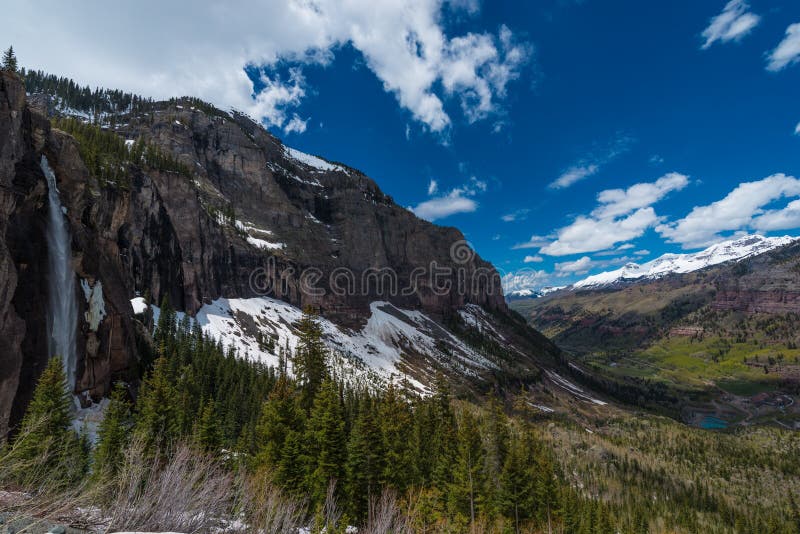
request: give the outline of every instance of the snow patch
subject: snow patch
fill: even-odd
[[[343,172],[347,173],[347,170],[343,167],[339,165],[333,164],[323,159],[286,146],[284,146],[284,149],[286,156],[319,172],[334,171]]]
[[[136,297],[130,300],[134,313],[134,315],[139,315],[145,313],[148,307],[147,303],[143,297]]]
[[[89,325],[90,331],[97,332],[99,325],[107,314],[105,308],[102,289],[102,284],[98,279],[93,286],[87,279],[81,279],[80,283],[84,294],[85,299],[88,305],[84,316],[86,321]]]
[[[586,394],[583,389],[572,383],[553,371],[547,370],[544,372],[548,378],[557,386],[563,389],[572,395],[582,400],[587,401],[600,406],[607,405],[607,402],[594,398]]]
[[[365,326],[359,330],[344,329],[324,318],[319,319],[323,334],[323,340],[342,369],[354,380],[365,380],[371,383],[407,381],[420,392],[428,391],[426,386],[406,373],[407,357],[416,354],[435,360],[439,364],[463,375],[476,376],[483,370],[498,368],[495,364],[420,311],[400,309],[387,302],[378,301],[370,303],[370,315]],[[221,298],[201,307],[192,322],[198,324],[204,332],[228,347],[236,349],[240,356],[274,366],[278,366],[280,350],[285,347],[294,352],[298,342],[298,335],[295,325],[303,315],[300,309],[285,302],[268,297],[248,298]],[[488,329],[488,321],[473,307],[465,311],[466,317],[479,321]],[[157,306],[151,306],[156,325],[160,311]],[[185,314],[177,313],[177,320],[181,321]]]
[[[71,428],[76,432],[80,434],[85,433],[89,441],[93,444],[98,443],[98,435],[99,427],[105,416],[106,409],[110,401],[108,398],[104,398],[98,403],[91,403],[88,407],[77,409],[71,423]]]
[[[270,250],[283,249],[286,245],[283,243],[276,243],[270,242],[260,239],[249,236],[247,238],[247,242],[256,247],[261,249]]]

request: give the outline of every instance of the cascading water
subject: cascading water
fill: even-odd
[[[71,261],[71,241],[64,212],[61,203],[54,173],[44,154],[41,159],[41,168],[47,180],[49,201],[47,235],[49,270],[49,308],[48,312],[49,352],[50,357],[57,356],[61,358],[66,376],[68,389],[73,391],[75,384],[76,350],[76,334],[78,310],[76,299],[75,277]]]

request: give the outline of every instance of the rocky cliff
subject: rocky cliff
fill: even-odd
[[[260,126],[242,115],[224,112],[192,99],[151,104],[146,110],[104,117],[104,129],[125,139],[129,148],[147,144],[178,163],[182,172],[138,161],[126,166],[123,180],[109,180],[90,172],[77,140],[49,122],[58,109],[47,95],[35,95],[29,104],[20,78],[3,72],[0,81],[0,427],[19,419],[47,355],[47,250],[45,238],[47,187],[38,162],[43,154],[54,169],[72,236],[73,264],[79,283],[75,285],[80,311],[76,392],[87,398],[105,395],[114,379],[136,380],[138,359],[137,344],[148,337],[147,329],[135,318],[130,299],[147,295],[155,304],[167,296],[173,305],[191,316],[220,299],[266,298],[298,307],[314,305],[327,320],[345,331],[366,328],[375,301],[407,311],[404,322],[421,321],[415,312],[440,324],[458,322],[459,310],[475,305],[495,321],[513,326],[511,338],[498,333],[497,341],[519,340],[515,366],[534,370],[537,355],[551,356],[557,350],[542,337],[522,326],[506,308],[496,270],[467,247],[459,230],[431,225],[394,203],[373,181],[355,169],[290,149]],[[455,359],[440,334],[432,344]],[[484,370],[494,374],[503,366],[487,365]]]

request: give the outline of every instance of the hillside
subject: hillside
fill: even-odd
[[[294,345],[297,334],[292,320],[310,305],[327,320],[325,340],[358,376],[379,382],[405,380],[424,391],[439,371],[466,388],[485,388],[498,375],[513,384],[536,380],[542,365],[553,365],[558,349],[506,309],[496,270],[470,249],[457,229],[433,225],[393,202],[374,182],[356,169],[292,149],[244,115],[223,111],[191,98],[156,103],[119,92],[81,93],[68,99],[75,82],[34,76],[31,81],[50,93],[27,94],[20,78],[2,72],[0,87],[0,126],[4,133],[0,156],[6,199],[2,220],[3,296],[3,381],[0,385],[0,426],[19,420],[48,354],[46,272],[41,266],[48,255],[45,236],[47,207],[43,157],[52,169],[71,233],[71,264],[77,276],[76,295],[79,318],[75,369],[75,392],[87,405],[108,394],[113,380],[137,381],[142,344],[147,344],[154,314],[141,312],[166,300],[242,356],[275,366],[279,350]],[[439,267],[435,278],[430,271],[431,264]]]
[[[696,423],[709,413],[723,414],[726,421],[764,422],[792,426],[798,422],[793,399],[797,393],[800,370],[797,332],[800,288],[800,243],[793,243],[737,262],[731,262],[687,273],[554,293],[545,297],[511,302],[511,306],[529,318],[531,325],[543,331],[570,354],[573,362],[595,375],[590,381],[608,390],[621,389],[632,403],[642,398]]]
[[[1,346],[0,423],[13,434],[0,455],[0,517],[9,531],[90,532],[168,529],[178,532],[354,532],[376,533],[447,532],[795,532],[798,436],[780,427],[710,433],[652,414],[656,410],[708,427],[743,421],[790,427],[796,419],[792,393],[768,394],[756,410],[707,386],[779,391],[755,373],[784,377],[793,364],[799,243],[733,264],[574,291],[552,288],[511,302],[567,351],[563,351],[506,305],[495,269],[469,248],[459,230],[431,225],[396,204],[370,179],[351,167],[290,148],[248,118],[189,98],[156,103],[121,91],[85,90],[68,80],[38,74],[30,80],[41,91],[28,96],[19,77],[0,72],[0,209]],[[703,347],[701,368],[670,360],[680,356],[672,340]],[[418,275],[434,263],[448,274],[442,279]],[[761,351],[753,360],[737,360],[748,346]],[[771,357],[777,343],[785,343],[785,355]]]

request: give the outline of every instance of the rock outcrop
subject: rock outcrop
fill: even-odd
[[[132,318],[131,297],[149,295],[155,303],[168,296],[173,306],[190,314],[219,297],[271,296],[297,306],[314,305],[329,319],[345,327],[356,328],[366,323],[372,301],[385,301],[407,310],[418,309],[443,322],[469,303],[516,322],[507,310],[496,270],[470,250],[459,230],[432,225],[394,203],[373,181],[355,169],[292,150],[247,117],[226,113],[190,99],[154,104],[144,113],[114,117],[111,128],[131,142],[143,141],[178,160],[188,172],[161,171],[144,163],[130,165],[125,183],[101,182],[88,170],[75,138],[51,126],[46,114],[58,112],[46,95],[36,95],[28,105],[22,81],[6,72],[0,75],[0,366],[0,432],[21,418],[36,379],[47,358],[46,183],[37,162],[44,154],[54,170],[69,223],[80,313],[76,393],[95,398],[107,394],[113,379],[133,380],[137,374],[137,341],[143,328]],[[545,352],[556,350],[544,339],[536,339]]]

